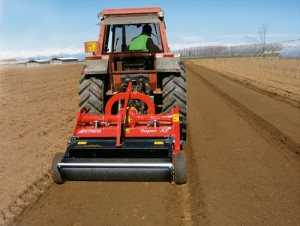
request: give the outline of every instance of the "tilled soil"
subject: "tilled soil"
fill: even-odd
[[[17,66],[19,67],[4,67],[0,68],[0,117],[1,155],[0,178],[1,184],[6,186],[0,186],[0,222],[4,221],[8,221],[12,218],[31,202],[37,196],[41,195],[48,186],[49,178],[48,171],[50,167],[53,154],[59,150],[63,150],[71,133],[77,108],[77,101],[78,83],[82,67],[79,63],[70,65],[64,65],[33,67]]]
[[[53,184],[49,178],[49,170],[52,157],[55,152],[65,150],[67,141],[71,134],[77,109],[77,99],[78,83],[82,66],[81,64],[34,67],[0,68],[0,105],[1,109],[0,134],[2,138],[0,178],[2,183],[0,195],[1,224],[28,225],[204,225],[300,225],[300,162],[299,158],[300,146],[300,110],[296,107],[236,83],[219,74],[188,62],[187,69],[188,111],[188,140],[184,147],[188,156],[188,185],[179,186],[168,183],[136,182],[68,182],[63,185]]]
[[[300,61],[299,59],[291,59],[267,58],[255,58],[251,59],[247,58],[230,58],[226,59],[220,59],[218,60],[214,59],[192,60],[195,64],[221,73],[229,79],[233,80],[246,86],[254,88],[259,91],[293,105],[299,108],[300,106],[300,77],[299,73]]]

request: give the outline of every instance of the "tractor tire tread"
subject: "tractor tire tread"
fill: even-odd
[[[95,77],[91,77],[87,78],[83,75],[80,80],[79,97],[79,108],[86,107],[89,114],[103,114],[103,102],[104,98],[103,94],[104,90],[104,82],[100,79]]]
[[[180,62],[181,70],[180,76],[172,75],[164,77],[162,81],[163,91],[163,113],[169,113],[171,112],[173,107],[175,106],[179,107],[180,111],[181,121],[182,135],[183,140],[186,140],[187,126],[187,105],[186,84],[186,80],[185,67],[184,62]]]

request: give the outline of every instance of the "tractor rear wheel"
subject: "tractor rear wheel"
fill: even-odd
[[[90,114],[103,114],[104,108],[103,104],[104,100],[104,83],[102,79],[97,77],[90,77],[82,76],[80,80],[79,99],[79,106],[80,108],[85,107],[87,108],[87,112]]]
[[[63,184],[65,182],[62,178],[60,173],[58,169],[58,163],[60,163],[64,155],[63,153],[56,153],[53,159],[52,164],[52,178],[54,182],[54,183],[59,184]]]
[[[186,157],[185,152],[181,151],[181,152],[176,153],[174,157],[174,182],[177,184],[186,184],[187,180],[186,165]]]
[[[163,113],[169,113],[171,112],[173,107],[176,106],[180,108],[181,127],[182,133],[182,139],[186,141],[187,125],[187,105],[186,86],[186,82],[185,67],[184,62],[180,63],[181,67],[181,71],[180,76],[171,75],[164,78],[163,78],[162,82],[163,92]]]

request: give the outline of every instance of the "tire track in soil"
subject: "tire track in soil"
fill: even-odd
[[[246,107],[246,106],[236,100],[211,83],[206,79],[196,70],[194,65],[187,68],[195,75],[213,92],[221,98],[225,102],[244,120],[259,134],[268,142],[272,142],[284,149],[285,147],[299,156],[300,156],[300,144],[295,142],[270,123],[265,120]],[[207,69],[202,68],[203,71]]]
[[[295,225],[299,220],[297,213],[299,209],[299,201],[297,197],[299,185],[298,144],[294,140],[287,136],[290,132],[284,133],[278,130],[273,124],[261,117],[249,103],[247,98],[259,97],[263,95],[256,93],[252,96],[242,88],[240,84],[230,85],[231,81],[227,84],[226,79],[219,79],[218,74],[189,64],[187,70],[192,81],[191,86],[192,93],[196,98],[192,99],[193,118],[188,122],[193,132],[193,140],[197,145],[190,156],[195,162],[195,169],[198,183],[191,192],[191,196],[195,195],[201,199],[203,215],[208,218],[205,225]],[[237,87],[233,95],[228,89]],[[193,222],[197,222],[197,216],[193,214]],[[234,98],[236,95],[244,95],[244,98]],[[222,112],[227,119],[222,118]],[[281,115],[281,120],[287,115]],[[272,114],[270,108],[267,113]],[[195,119],[199,115],[199,120]],[[194,159],[193,155],[199,159]],[[200,88],[202,86],[202,94]]]
[[[31,184],[27,186],[27,187],[23,192],[18,195],[17,199],[13,202],[4,210],[0,211],[0,225],[10,225],[14,223],[22,214],[24,211],[34,205],[51,186],[53,183],[51,177],[50,168],[47,173],[44,173],[39,177]]]
[[[198,65],[196,66],[206,70],[219,75],[229,80],[239,84],[243,86],[251,89],[257,92],[261,93],[265,95],[273,98],[282,102],[290,105],[299,109],[300,109],[300,102],[289,98],[288,97],[281,94],[276,93],[276,91],[272,90],[267,90],[261,87],[261,83],[258,82],[254,80],[248,79],[240,79],[233,77],[232,77],[224,72],[224,73],[220,71],[215,71],[215,70],[202,66]],[[289,93],[290,92],[283,89],[280,90],[283,92]]]
[[[187,139],[185,145],[184,143],[184,148],[187,153],[187,162],[188,168],[187,172],[188,176],[187,192],[188,196],[190,212],[189,214],[189,218],[191,218],[193,225],[209,225],[209,220],[207,217],[207,208],[205,203],[204,202],[204,195],[199,178],[199,169],[198,164],[196,158],[194,154],[194,150],[192,144],[189,127],[188,128]]]

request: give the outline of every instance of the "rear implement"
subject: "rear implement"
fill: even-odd
[[[105,109],[105,114],[101,115],[89,115],[83,107],[77,114],[76,125],[65,154],[57,154],[53,160],[53,179],[55,183],[64,183],[64,181],[96,181],[100,180],[125,181],[173,181],[178,184],[182,184],[186,183],[186,160],[185,155],[181,148],[180,113],[178,108],[174,107],[171,113],[165,114],[155,114],[155,107],[151,100],[147,95],[132,91],[132,83],[129,82],[126,92],[122,92],[113,96],[108,102]],[[148,113],[146,114],[138,114],[137,110],[133,105],[137,103],[144,103]],[[121,106],[118,114],[112,114],[112,107],[118,104]]]

